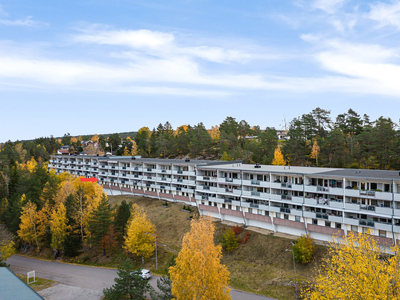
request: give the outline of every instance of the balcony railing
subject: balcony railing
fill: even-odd
[[[252,180],[251,183],[253,185],[260,185],[260,181],[256,180]]]
[[[327,214],[317,213],[316,212],[316,217],[321,219],[325,219],[328,220],[328,215]]]
[[[178,170],[177,173],[178,174],[183,174],[183,171],[182,170]]]
[[[251,195],[254,196],[260,196],[260,192],[255,191],[251,191]]]
[[[233,179],[231,178],[225,178],[225,182],[233,182]]]
[[[150,172],[152,171],[152,168],[147,168],[147,171]]]
[[[250,203],[250,207],[253,208],[259,208],[259,205],[254,203]]]
[[[147,176],[147,179],[152,179],[152,176]]]
[[[361,190],[360,193],[361,195],[374,196],[375,196],[375,191],[369,191]]]
[[[285,183],[281,183],[281,187],[290,188],[292,188],[292,184],[291,183],[283,182]]]
[[[162,177],[161,179],[162,181],[166,181],[166,177]]]
[[[290,195],[282,195],[282,200],[292,200],[292,196]]]
[[[182,183],[183,181],[183,179],[177,179],[177,183],[178,182]]]
[[[208,200],[209,199],[208,196],[202,196],[201,199],[204,200]]]
[[[280,212],[286,213],[290,213],[290,209],[285,207],[280,207]]]
[[[176,187],[177,192],[178,191],[181,191],[183,189],[180,187]]]
[[[161,170],[162,173],[166,173],[166,170],[162,169],[164,170]]]
[[[359,224],[363,226],[374,227],[375,223],[374,225],[374,221],[370,220],[366,220],[360,219],[359,222]]]
[[[210,190],[210,186],[204,185],[203,188],[205,190]]]

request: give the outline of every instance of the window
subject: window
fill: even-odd
[[[248,208],[248,212],[251,213],[252,213],[252,208]]]
[[[295,216],[295,220],[296,222],[300,222],[300,216]]]
[[[386,231],[380,230],[379,231],[379,236],[382,237],[386,237]]]
[[[312,222],[313,225],[318,225],[318,220],[317,219],[313,219]]]
[[[327,227],[331,227],[331,222],[327,221],[325,221],[325,226]]]
[[[280,213],[276,213],[276,218],[281,218],[281,214]]]
[[[225,204],[222,204],[222,208],[226,208]]]
[[[258,210],[258,214],[261,215],[263,214],[263,211],[259,209]]]
[[[340,223],[336,223],[335,226],[336,229],[341,229],[342,228],[342,224]]]
[[[239,211],[240,211],[240,206],[236,206],[236,210]]]
[[[217,207],[217,203],[215,202],[214,201],[214,206]]]
[[[228,209],[232,209],[232,205],[228,205]]]
[[[359,232],[358,231],[358,226],[352,225],[351,226],[351,231]]]
[[[269,216],[269,211],[265,211],[265,216]]]
[[[288,214],[284,214],[284,219],[287,220],[289,219],[289,215]]]
[[[362,227],[362,233],[367,234],[368,232],[368,228],[366,227]]]

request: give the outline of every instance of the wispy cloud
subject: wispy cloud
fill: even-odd
[[[36,21],[32,20],[32,17],[28,17],[24,19],[8,20],[10,19],[0,19],[0,23],[1,25],[12,26],[17,26],[36,27],[43,27],[48,26],[48,23]]]
[[[319,9],[324,11],[330,14],[332,14],[338,10],[343,4],[343,2],[346,0],[316,0],[312,3],[312,7],[315,9]]]
[[[400,1],[396,1],[390,4],[379,2],[371,5],[371,9],[368,15],[369,18],[377,22],[379,27],[389,26],[393,26],[400,30]]]

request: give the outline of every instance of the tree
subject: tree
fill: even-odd
[[[228,252],[230,252],[238,248],[239,244],[239,243],[235,235],[235,233],[232,229],[232,228],[227,229],[222,236],[221,241],[222,248]]]
[[[229,278],[229,273],[226,267],[221,264],[221,253],[222,249],[220,245],[214,246],[214,233],[215,229],[211,219],[207,217],[203,217],[199,219],[191,221],[191,228],[189,232],[185,234],[182,244],[182,248],[177,257],[175,266],[170,267],[170,276],[172,283],[172,293],[177,300],[190,299],[231,299],[230,294],[230,289],[228,288]]]
[[[286,163],[283,157],[283,155],[279,146],[275,150],[274,155],[274,159],[272,161],[272,165],[278,165],[282,166],[286,165]]]
[[[88,228],[91,235],[90,238],[90,242],[95,245],[99,245],[99,243],[109,231],[109,227],[112,222],[112,214],[110,206],[107,198],[104,193],[103,195],[97,208],[96,208],[91,212],[88,223]],[[104,254],[105,256],[105,248],[103,248]]]
[[[169,277],[167,276],[163,276],[158,279],[157,280],[157,287],[160,291],[161,292],[157,292],[153,290],[150,293],[151,299],[154,300],[169,300],[173,299],[172,290],[172,283]]]
[[[132,205],[127,203],[124,199],[116,210],[116,214],[114,220],[114,225],[116,233],[120,240],[125,236],[126,232],[126,228],[129,218],[131,217],[131,213]],[[135,206],[134,210],[136,208],[136,204]]]
[[[149,156],[150,154],[150,141],[151,133],[148,127],[143,127],[141,128],[140,128],[137,134],[134,139],[137,145],[137,150],[139,155],[145,156]]]
[[[391,248],[395,255],[391,256],[382,255],[380,247],[374,237],[367,234],[359,234],[351,231],[348,235],[342,238],[336,237],[328,249],[328,254],[321,264],[321,268],[311,283],[311,288],[302,293],[305,299],[351,299],[398,299],[400,284],[400,276],[398,271],[400,267],[400,259],[398,246]]]
[[[6,260],[16,253],[15,244],[13,240],[4,240],[0,241],[0,267],[5,267],[7,266],[5,262]]]
[[[50,228],[52,236],[51,241],[51,247],[54,249],[58,249],[62,248],[63,242],[65,241],[66,237],[68,234],[68,230],[69,228],[67,223],[68,221],[66,214],[66,209],[63,203],[62,202],[58,208],[59,209],[53,209],[53,211],[51,214]]]
[[[314,139],[313,147],[312,148],[310,158],[315,159],[316,159],[316,164],[318,168],[318,156],[320,152],[320,147],[319,147],[316,139]]]
[[[139,270],[135,270],[132,262],[128,258],[119,266],[117,273],[118,277],[114,279],[115,283],[111,288],[106,288],[103,290],[104,296],[104,300],[134,299],[137,300],[145,300],[145,294],[152,290],[152,289],[148,281],[142,279]]]
[[[301,235],[301,236],[295,243],[292,247],[292,252],[293,250],[295,260],[300,263],[305,264],[309,263],[311,260],[315,251],[315,245],[313,240],[310,236],[309,234],[305,235]]]
[[[22,240],[27,242],[31,244],[35,243],[40,252],[40,247],[38,229],[38,218],[36,208],[37,210],[36,204],[29,201],[22,209],[20,228],[17,233]]]
[[[144,262],[144,257],[149,257],[153,255],[155,249],[155,245],[154,241],[155,237],[155,228],[153,224],[148,220],[146,213],[140,210],[136,210],[133,215],[133,217],[128,225],[127,230],[127,235],[125,238],[125,244],[124,248],[130,252],[138,256],[142,256],[142,262]]]
[[[222,156],[221,159],[223,161],[231,161],[232,159],[229,154],[225,151]]]

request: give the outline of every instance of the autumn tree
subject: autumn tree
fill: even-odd
[[[6,260],[16,253],[15,244],[13,240],[11,239],[2,239],[0,242],[0,267],[7,267],[7,265],[5,262]]]
[[[57,209],[53,209],[51,215],[50,228],[52,236],[51,241],[51,247],[54,249],[58,249],[62,248],[63,242],[65,241],[66,237],[68,234],[68,226],[67,222],[68,222],[66,214],[66,208],[62,202]]]
[[[147,214],[143,211],[137,209],[134,213],[132,218],[126,229],[127,233],[125,240],[125,244],[124,248],[130,252],[138,256],[142,256],[142,261],[144,264],[144,259],[153,255],[155,248],[155,235],[155,226],[148,219]]]
[[[279,146],[275,150],[274,155],[274,159],[272,161],[272,165],[275,165],[282,166],[286,165],[286,163],[283,157],[283,155]]]
[[[314,139],[314,141],[310,156],[310,158],[311,158],[316,160],[316,164],[318,168],[318,157],[320,153],[320,148],[318,144],[316,139]]]
[[[45,214],[40,214],[37,210],[36,204],[29,201],[22,209],[20,228],[17,233],[20,238],[24,241],[30,244],[36,244],[39,251],[43,243],[43,238],[44,238],[47,220],[43,219],[46,218]]]
[[[321,268],[311,284],[311,288],[303,292],[303,298],[314,300],[321,299],[363,299],[367,300],[380,299],[398,299],[400,287],[400,276],[398,270],[400,267],[399,249],[397,245],[391,249],[395,255],[391,256],[381,254],[381,249],[374,237],[367,234],[358,234],[351,231],[348,235],[342,238],[335,237],[328,250],[328,254],[321,264]]]
[[[170,276],[172,283],[172,293],[177,300],[192,299],[231,299],[230,294],[230,289],[228,288],[229,278],[229,273],[226,267],[221,264],[221,253],[222,249],[220,245],[214,245],[214,233],[215,229],[211,219],[207,217],[203,217],[199,219],[191,221],[191,228],[189,232],[185,234],[182,244],[182,248],[177,257],[175,266],[170,267]]]
[[[299,239],[298,238],[292,247],[292,252],[293,250],[295,260],[300,263],[305,264],[310,262],[316,249],[315,246],[313,239],[311,238],[309,234],[305,235],[301,235]]]
[[[230,252],[238,248],[239,244],[234,231],[230,228],[224,232],[221,239],[221,244],[224,250],[225,250],[228,252]]]

